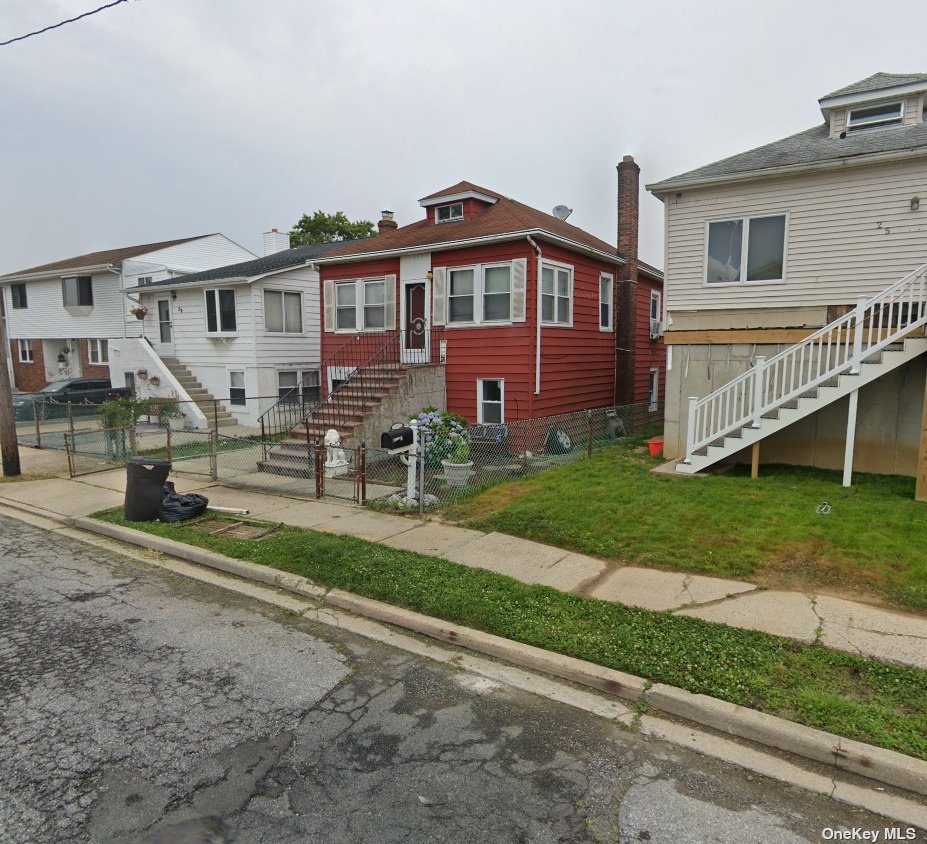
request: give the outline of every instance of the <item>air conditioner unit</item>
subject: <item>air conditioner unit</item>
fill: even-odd
[[[662,320],[652,319],[650,321],[650,339],[656,339],[662,336],[664,332]]]

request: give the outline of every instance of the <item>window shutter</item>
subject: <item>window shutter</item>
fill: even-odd
[[[395,274],[385,276],[384,291],[384,329],[393,331],[396,327],[396,284],[397,276]]]
[[[512,322],[524,322],[526,319],[526,277],[527,259],[514,259],[512,271]]]
[[[335,287],[333,279],[324,281],[324,288],[323,292],[324,298],[324,331],[329,332],[334,331],[335,323]]]
[[[447,267],[437,267],[433,269],[433,299],[432,322],[435,325],[445,325],[447,320]]]

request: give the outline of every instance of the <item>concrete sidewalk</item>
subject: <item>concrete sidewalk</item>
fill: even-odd
[[[760,631],[927,669],[927,618],[891,611],[832,597],[763,589],[747,582],[626,566],[495,532],[489,534],[432,521],[421,522],[350,505],[237,489],[176,473],[172,476],[182,492],[202,490],[214,505],[248,508],[252,517],[331,533],[351,535],[400,549],[441,557],[466,566],[488,569],[529,583],[546,585],[565,592]],[[81,516],[122,504],[126,472],[121,469],[71,479],[61,477],[0,484],[0,503],[28,509],[38,515]],[[54,460],[48,452],[22,449],[24,471],[50,473]]]

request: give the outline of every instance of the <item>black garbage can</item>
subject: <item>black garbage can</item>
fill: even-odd
[[[129,521],[156,521],[164,495],[163,487],[171,468],[171,462],[165,459],[134,457],[127,461],[127,478],[124,505],[124,518]]]

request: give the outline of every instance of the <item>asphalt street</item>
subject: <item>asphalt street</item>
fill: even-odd
[[[194,842],[606,842],[794,844],[827,840],[825,830],[883,829],[885,820],[665,743],[650,740],[579,710],[384,645],[0,516],[0,841],[12,842],[95,841]]]

